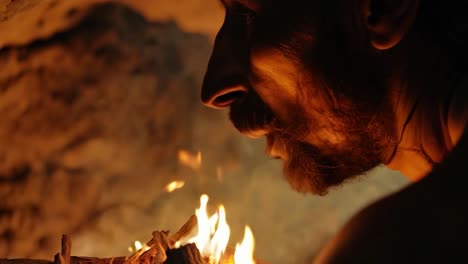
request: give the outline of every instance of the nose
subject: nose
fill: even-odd
[[[223,108],[228,107],[232,104],[236,102],[241,101],[247,93],[248,91],[244,85],[239,84],[232,86],[226,86],[215,90],[206,97],[202,99],[204,104],[210,107],[215,108]]]
[[[214,108],[224,108],[242,100],[249,93],[248,82],[246,76],[248,64],[248,55],[244,32],[233,25],[226,19],[216,38],[214,46],[203,82],[201,97],[203,103],[208,106]]]

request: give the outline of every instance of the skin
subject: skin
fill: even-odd
[[[216,108],[230,107],[230,119],[236,128],[247,136],[267,138],[267,154],[282,160],[286,177],[293,188],[299,191],[325,194],[327,190],[382,163],[392,169],[400,171],[416,183],[370,206],[355,216],[317,258],[317,263],[349,263],[349,258],[363,263],[379,261],[392,263],[403,261],[442,258],[446,261],[447,240],[453,245],[463,234],[468,234],[463,224],[457,225],[457,237],[440,232],[431,232],[467,219],[459,208],[464,208],[461,198],[453,194],[457,188],[453,184],[455,175],[465,171],[463,161],[468,154],[465,141],[464,130],[468,116],[465,87],[468,83],[466,76],[464,30],[459,30],[456,10],[463,10],[463,3],[456,7],[430,0],[334,0],[296,0],[287,4],[278,0],[223,0],[226,11],[225,21],[217,37],[202,89],[202,100],[206,105]]]

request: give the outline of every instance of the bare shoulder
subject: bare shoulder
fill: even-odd
[[[406,263],[411,262],[422,263],[446,263],[450,260],[468,260],[468,191],[467,187],[468,179],[468,131],[463,136],[452,153],[425,178],[419,182],[412,185],[369,206],[354,216],[343,228],[338,234],[321,252],[315,263]]]

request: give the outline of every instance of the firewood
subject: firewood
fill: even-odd
[[[154,231],[152,234],[153,238],[146,244],[147,248],[143,248],[137,251],[128,257],[118,257],[104,258],[90,257],[70,256],[71,250],[71,241],[69,235],[63,235],[62,240],[62,247],[61,252],[56,254],[53,261],[34,259],[0,259],[0,264],[208,264],[209,260],[201,255],[195,244],[188,244],[175,249],[175,244],[184,237],[191,233],[197,224],[197,219],[193,214],[189,219],[175,234],[169,237],[169,231]],[[233,250],[228,248],[222,262],[228,263],[232,263],[233,254]],[[257,261],[257,264],[262,263]]]
[[[163,264],[208,264],[207,260],[202,258],[199,251],[193,242],[192,244],[188,244],[184,246],[177,249],[171,249],[167,251],[168,260]]]
[[[118,257],[106,258],[86,257],[72,256],[71,259],[70,264],[123,264],[126,258],[127,257]],[[14,264],[16,263],[12,263],[10,264]]]
[[[71,250],[71,241],[70,236],[65,234],[65,235],[62,236],[61,246],[62,246],[61,254],[63,262],[62,264],[70,264]]]
[[[138,259],[135,260],[134,264],[176,264],[206,264],[200,255],[197,249],[194,244],[189,244],[176,249],[171,249],[167,251],[167,260],[160,263],[158,259],[154,259],[147,262],[146,261],[142,262]],[[123,264],[129,262],[127,257],[99,258],[95,257],[87,257],[71,256],[69,264]],[[51,261],[38,259],[0,259],[0,264],[53,264],[57,262]],[[61,254],[57,254],[58,256],[63,258]]]
[[[0,264],[164,264],[169,263],[192,264],[202,264],[207,263],[202,258],[198,250],[193,243],[175,249],[175,243],[185,236],[189,234],[197,224],[196,218],[193,214],[189,219],[175,234],[169,237],[169,231],[154,231],[152,234],[152,239],[146,244],[147,248],[143,248],[137,251],[128,257],[117,257],[107,258],[85,257],[71,256],[71,241],[69,235],[63,235],[62,240],[62,247],[61,252],[56,254],[53,261],[33,259],[0,259]]]
[[[89,257],[85,257],[71,256],[70,259],[70,264],[123,264],[123,261],[124,263],[126,257],[104,258]],[[38,259],[0,259],[0,264],[52,264],[55,262],[54,261]]]
[[[198,223],[197,217],[194,215],[192,215],[186,223],[172,236],[171,235],[170,241],[172,245],[173,245],[184,237],[188,235],[195,227]]]

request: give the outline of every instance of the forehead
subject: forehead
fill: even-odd
[[[310,13],[310,8],[316,9],[316,4],[321,1],[317,0],[287,0],[289,1],[281,0],[219,0],[223,5],[227,9],[237,6],[241,5],[255,11],[274,10],[285,13],[288,10],[301,10],[298,12],[306,12]],[[332,1],[330,0],[324,0],[327,1]]]
[[[238,3],[243,4],[247,6],[258,6],[262,5],[269,4],[275,0],[220,0],[221,3],[226,7],[228,7],[234,4]]]

